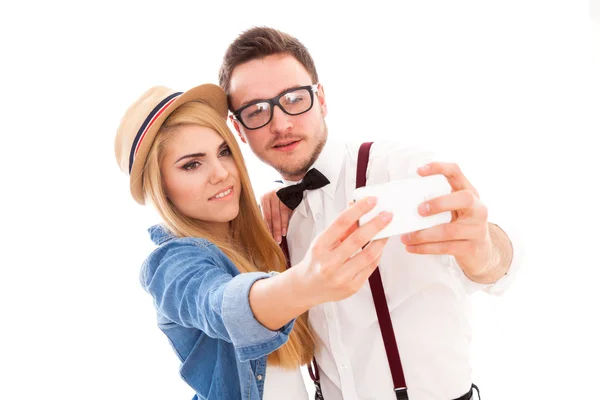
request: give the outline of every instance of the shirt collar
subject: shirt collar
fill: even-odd
[[[331,183],[321,188],[330,199],[334,199],[343,163],[345,146],[332,140],[333,139],[328,138],[318,158],[312,167],[318,169]]]

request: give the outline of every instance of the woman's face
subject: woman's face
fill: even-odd
[[[165,191],[172,204],[183,214],[191,218],[203,221],[211,225],[217,230],[227,231],[228,223],[238,215],[241,186],[239,178],[239,173],[229,148],[222,137],[213,129],[196,125],[183,125],[177,129],[167,143],[165,153],[160,166]]]

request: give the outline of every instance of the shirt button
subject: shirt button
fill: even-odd
[[[317,220],[320,220],[322,216],[320,213],[317,213],[315,216]]]
[[[347,364],[342,364],[341,367],[344,371],[345,370],[348,368]]]
[[[263,376],[259,374],[258,376],[257,374],[257,380],[260,381],[263,379]]]
[[[334,315],[330,312],[327,312],[327,316],[328,318],[332,318],[333,316]]]

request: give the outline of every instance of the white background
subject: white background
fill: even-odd
[[[574,0],[430,1],[393,2],[277,2],[199,1],[149,2],[7,2],[0,5],[1,207],[3,226],[0,259],[0,399],[191,399],[191,391],[178,376],[178,362],[163,334],[157,329],[151,300],[138,283],[139,266],[152,247],[145,229],[157,220],[152,212],[137,205],[129,196],[127,178],[118,170],[113,151],[114,133],[127,106],[149,87],[158,84],[184,90],[201,83],[217,81],[217,72],[226,46],[245,28],[266,24],[297,36],[312,52],[328,99],[330,135],[358,140],[392,139],[432,148],[457,160],[490,209],[490,220],[517,228],[527,257],[517,282],[500,299],[479,293],[474,296],[474,380],[482,389],[484,399],[532,399],[599,398],[599,241],[598,192],[600,113],[600,3]],[[276,174],[244,150],[257,194],[263,192]]]

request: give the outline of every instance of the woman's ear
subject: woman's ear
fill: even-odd
[[[164,193],[166,201],[167,200],[171,205],[172,203],[169,197],[167,189],[165,183],[161,173],[161,182],[162,192]]]

